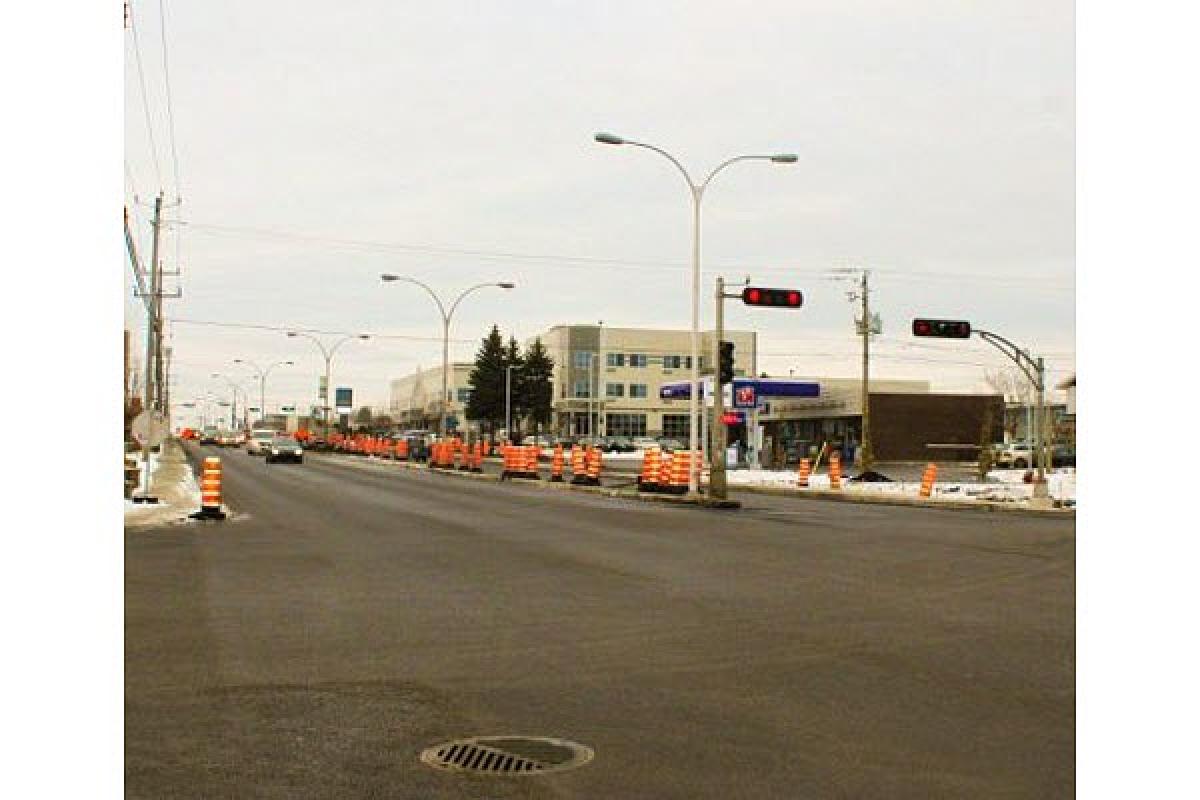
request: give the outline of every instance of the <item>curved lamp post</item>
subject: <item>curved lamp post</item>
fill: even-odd
[[[309,339],[317,345],[325,359],[325,394],[323,398],[322,412],[325,438],[328,439],[330,427],[330,420],[332,408],[329,399],[329,394],[332,390],[331,377],[331,364],[333,356],[339,347],[346,342],[356,339],[367,340],[371,336],[367,334],[352,334],[346,336],[327,348],[323,342],[316,337],[306,333],[297,331],[289,331],[285,334],[290,338],[300,337]]]
[[[265,396],[265,389],[267,377],[273,369],[279,366],[289,366],[294,365],[294,361],[281,361],[273,363],[264,370],[254,362],[248,359],[239,359],[233,359],[233,363],[243,364],[251,367],[257,371],[257,376],[260,381],[260,420],[265,420],[266,415]]]
[[[700,208],[704,193],[712,179],[725,168],[738,161],[759,160],[782,164],[797,163],[798,157],[794,154],[752,155],[739,155],[726,160],[713,169],[700,183],[696,183],[683,165],[674,156],[657,146],[631,140],[609,133],[598,133],[593,137],[597,142],[610,145],[628,145],[653,151],[668,159],[682,174],[690,192],[693,213],[691,358],[691,388],[689,402],[689,449],[695,455],[698,451],[698,427],[696,423],[699,405],[699,319],[700,275]],[[699,459],[693,458],[689,473],[689,494],[694,496],[698,492],[700,466]],[[724,424],[719,420],[714,420],[715,425]]]
[[[232,392],[231,426],[236,427],[238,391],[242,392],[243,404],[243,426],[245,426],[246,418],[246,412],[245,410],[248,405],[248,395],[244,387],[227,376],[218,372],[213,372],[210,377],[223,379],[229,386]]]
[[[490,282],[477,284],[462,291],[450,305],[448,309],[441,299],[430,286],[412,277],[386,273],[381,275],[382,282],[406,282],[422,287],[433,299],[442,317],[443,329],[442,386],[439,404],[438,433],[445,434],[447,396],[449,389],[449,370],[448,347],[450,324],[454,313],[461,301],[470,293],[479,289],[493,287],[510,290],[516,286],[514,282]]]

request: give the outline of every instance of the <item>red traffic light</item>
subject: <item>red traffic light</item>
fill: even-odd
[[[971,334],[971,324],[966,321],[917,318],[913,320],[912,331],[914,336],[923,337],[950,338],[969,338]]]
[[[754,287],[747,287],[742,290],[742,301],[747,305],[783,308],[800,308],[803,303],[803,295],[799,290],[789,289]]]

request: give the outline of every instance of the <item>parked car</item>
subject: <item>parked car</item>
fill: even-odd
[[[276,436],[267,443],[264,451],[266,463],[290,462],[303,463],[303,449],[300,443],[291,437],[283,436]]]
[[[1075,447],[1068,445],[1056,445],[1051,450],[1051,465],[1054,467],[1070,467],[1074,468],[1076,465],[1076,460]]]
[[[678,439],[663,437],[657,440],[660,447],[667,452],[672,452],[676,450],[685,450],[687,445]]]
[[[1003,468],[1025,469],[1034,464],[1032,444],[1025,442],[1015,442],[1004,446],[996,455],[995,466]]]
[[[661,448],[659,441],[650,437],[634,437],[632,440],[633,447],[637,450],[645,450],[655,448]]]
[[[637,449],[634,445],[633,440],[628,437],[619,436],[603,437],[600,447],[604,452],[611,453],[626,453],[633,452]]]
[[[218,433],[217,442],[218,446],[225,447],[236,447],[239,443],[239,435],[232,431],[222,431]]]
[[[253,429],[246,443],[247,453],[251,455],[263,455],[266,449],[274,438],[279,435],[279,432],[273,429]]]
[[[212,427],[208,427],[204,429],[199,438],[199,444],[204,445],[217,445],[219,442],[219,433],[217,429]]]

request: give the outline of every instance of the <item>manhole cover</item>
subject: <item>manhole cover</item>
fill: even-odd
[[[522,775],[543,774],[571,769],[586,764],[593,759],[593,751],[584,745],[555,738],[518,736],[489,736],[456,740],[430,747],[421,753],[421,760],[430,766],[447,770],[499,775]]]

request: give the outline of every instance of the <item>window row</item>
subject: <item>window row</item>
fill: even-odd
[[[581,378],[574,381],[572,397],[577,398],[591,398],[592,381],[586,378]],[[605,397],[610,398],[622,398],[626,396],[626,385],[621,383],[605,383]],[[635,399],[644,399],[648,397],[648,385],[641,383],[629,383],[628,388],[628,397]]]
[[[650,360],[648,354],[610,352],[605,354],[605,362],[607,367],[615,368],[628,366],[635,368],[644,368],[649,366]],[[661,362],[664,369],[690,369],[692,363],[691,356],[685,355],[666,355],[661,357]],[[596,354],[589,351],[574,351],[572,358],[573,366],[578,369],[587,369],[593,366],[593,358]],[[706,361],[705,357],[701,356],[699,360],[699,367],[704,368]]]

